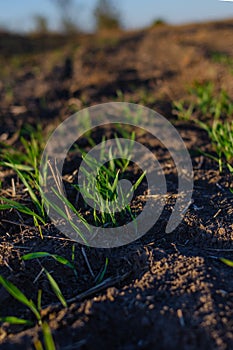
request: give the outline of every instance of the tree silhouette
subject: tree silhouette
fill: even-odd
[[[60,13],[61,19],[61,27],[64,32],[69,33],[75,32],[79,31],[79,28],[77,19],[77,15],[75,9],[75,4],[73,0],[51,0],[57,7]]]
[[[45,34],[49,32],[48,21],[48,20],[45,16],[41,15],[40,16],[39,14],[34,16],[35,28],[35,32],[41,34]]]
[[[121,16],[118,9],[115,6],[111,0],[98,0],[94,11],[94,15],[96,22],[96,26],[97,30],[108,29],[113,29],[120,28],[121,26]]]

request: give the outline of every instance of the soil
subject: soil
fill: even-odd
[[[223,87],[232,98],[233,94],[232,72],[227,64],[215,62],[212,58],[213,53],[218,52],[233,57],[233,20],[173,27],[164,25],[139,31],[123,33],[104,33],[98,36],[86,35],[59,42],[52,47],[44,42],[43,50],[32,52],[32,44],[26,45],[24,53],[11,50],[15,37],[10,40],[10,45],[0,37],[1,57],[0,104],[0,141],[20,148],[19,129],[41,124],[45,134],[74,112],[88,106],[104,102],[123,100],[143,104],[159,112],[175,125],[190,152],[194,170],[194,183],[193,200],[181,224],[170,234],[165,234],[165,228],[175,201],[177,186],[177,174],[173,161],[167,161],[168,151],[160,147],[157,156],[164,169],[168,186],[167,202],[160,218],[151,230],[140,239],[123,247],[108,249],[101,249],[86,247],[72,241],[57,231],[53,224],[49,223],[42,227],[43,239],[31,219],[13,210],[0,212],[0,274],[13,283],[30,298],[36,301],[38,289],[42,289],[42,315],[51,328],[57,349],[119,349],[123,350],[144,349],[213,349],[224,350],[233,348],[233,289],[232,268],[222,263],[217,257],[232,258],[233,246],[233,214],[232,175],[225,167],[221,174],[216,163],[198,152],[198,148],[205,152],[213,152],[207,134],[193,123],[178,120],[173,110],[172,101],[188,97],[187,88],[195,82],[213,81],[217,93]],[[36,340],[43,337],[39,326],[28,327],[3,323],[0,329],[0,349],[34,349]],[[1,286],[0,291],[0,316],[16,316],[35,321],[31,312],[13,298]],[[71,259],[73,248],[75,256],[74,262],[78,275],[77,279],[72,270],[50,258],[25,262],[20,258],[24,254],[36,251],[45,251]],[[52,291],[45,275],[41,273],[41,264],[53,275],[68,302],[68,308],[63,308]],[[11,179],[15,174],[1,167],[0,174],[2,183],[1,196],[10,196],[12,192]],[[17,200],[30,203],[19,181],[15,178]],[[97,286],[91,272],[96,276],[103,268],[107,257],[109,262],[103,281]],[[139,142],[159,148],[148,135],[142,135]],[[75,171],[73,158],[67,160],[66,176]],[[35,43],[33,38],[27,38],[27,42]]]

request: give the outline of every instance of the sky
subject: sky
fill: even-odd
[[[119,0],[115,2],[122,14],[123,23],[125,28],[138,28],[147,26],[157,18],[161,18],[172,24],[176,24],[226,18],[233,18],[233,1],[205,0],[142,0]],[[28,31],[34,28],[34,16],[39,14],[47,17],[51,28],[57,29],[59,21],[59,12],[55,4],[55,0],[0,0],[0,27],[6,27],[16,31]],[[73,11],[74,17],[77,17],[77,23],[85,30],[91,31],[94,27],[94,22],[92,14],[97,0],[74,0],[75,6]]]

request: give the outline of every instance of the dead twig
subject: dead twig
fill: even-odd
[[[28,229],[29,228],[36,228],[28,225],[27,225],[17,222],[4,219],[0,220],[3,222],[9,223],[15,225],[24,227]]]
[[[202,249],[207,250],[219,252],[233,252],[233,249],[222,249],[208,248],[204,248]]]
[[[92,277],[95,278],[95,276],[90,264],[85,251],[84,247],[82,247],[81,250],[84,257],[84,259],[88,268],[89,271]]]
[[[71,303],[82,301],[82,300],[87,298],[94,294],[104,290],[117,284],[121,282],[127,278],[131,273],[131,271],[126,273],[121,276],[110,277],[106,279],[99,284],[94,286],[87,290],[67,300],[66,299],[67,304],[73,304]],[[60,303],[53,303],[55,304],[45,306],[44,308],[51,306],[56,307],[60,306]]]
[[[67,303],[71,303],[76,302],[91,296],[92,295],[103,290],[112,286],[123,281],[124,280],[130,275],[131,271],[127,273],[126,273],[123,275],[122,276],[110,277],[105,280],[99,284],[93,287],[82,293],[77,295],[74,297],[67,300]]]
[[[12,197],[16,197],[16,190],[14,178],[11,178],[12,190]]]

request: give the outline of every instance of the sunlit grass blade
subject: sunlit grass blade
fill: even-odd
[[[109,188],[111,192],[111,193],[109,197],[110,201],[114,198],[114,195],[116,192],[117,187],[119,178],[119,174],[120,170],[118,170],[113,183],[111,186],[110,182],[108,182]]]
[[[44,212],[43,203],[39,200],[34,192],[34,190],[30,185],[27,179],[27,176],[19,171],[17,168],[13,167],[12,167],[17,174],[27,190],[29,194],[34,205],[35,205],[40,216],[40,218],[43,217],[45,217]],[[36,188],[37,184],[35,180],[34,183],[34,184]]]
[[[33,216],[34,223],[35,227],[37,227],[39,231],[41,239],[45,238],[43,236],[42,230],[37,218],[35,217],[37,216]]]
[[[6,279],[0,275],[0,282],[2,285],[8,292],[10,294],[17,300],[29,308],[40,322],[41,318],[40,314],[36,308],[36,307],[32,300],[29,300],[16,286]]]
[[[10,324],[19,325],[28,325],[30,326],[34,324],[31,321],[15,317],[16,316],[8,316],[6,317],[0,317],[0,322],[5,322]]]
[[[24,171],[29,172],[34,170],[33,167],[27,165],[19,164],[14,163],[14,164],[10,162],[2,161],[1,163],[0,161],[0,165],[6,167],[19,170],[20,171]]]
[[[89,227],[90,228],[87,222],[83,217],[77,210],[69,200],[64,196],[63,196],[55,190],[53,189],[52,189],[53,191],[56,195],[73,213],[77,215],[77,216],[85,226],[89,231]]]
[[[230,267],[233,267],[233,261],[225,258],[220,257],[222,258],[219,258],[219,260],[225,264]]]
[[[26,261],[40,258],[49,257],[53,258],[55,260],[61,264],[66,266],[70,268],[74,271],[74,273],[76,276],[77,278],[77,272],[74,265],[69,261],[65,258],[61,256],[55,254],[51,254],[47,252],[33,252],[35,253],[31,253],[21,256],[22,260]]]
[[[106,137],[104,135],[102,138],[102,142],[100,150],[100,160],[104,159],[105,151],[105,146],[104,142],[106,141]]]
[[[39,209],[40,207],[41,206],[39,201],[32,188],[29,184],[29,183],[26,178],[25,174],[22,174],[17,168],[13,168],[16,172],[22,182],[27,190],[32,200],[38,207]]]
[[[45,347],[45,350],[56,350],[55,344],[52,335],[51,330],[49,326],[46,322],[43,322],[42,327],[43,338]]]
[[[32,134],[31,139],[29,142],[23,137],[21,137],[21,141],[26,151],[27,157],[28,155],[28,160],[33,167],[36,173],[38,170],[38,160],[40,153],[39,143],[38,142]]]
[[[233,173],[233,166],[231,166],[228,162],[227,166],[230,172]]]
[[[45,269],[45,272],[50,284],[52,289],[59,300],[64,307],[67,307],[67,304],[65,299],[60,289],[60,288],[55,280],[49,272]]]
[[[144,171],[140,177],[138,179],[134,185],[132,186],[133,190],[136,190],[141,183],[146,174],[146,171]]]
[[[25,261],[39,258],[48,257],[48,256],[51,257],[52,255],[52,254],[45,252],[36,252],[32,253],[26,254],[21,257],[23,261],[24,260]]]
[[[114,168],[115,168],[113,155],[112,151],[112,147],[110,146],[108,153],[109,161],[109,167],[111,172],[114,172]]]
[[[50,201],[46,199],[46,203],[51,207],[65,220],[70,224],[75,231],[82,239],[85,244],[88,245],[88,243],[82,233],[79,227],[73,222],[72,221],[64,211],[57,205],[51,201]],[[84,225],[86,224],[83,221]]]
[[[46,201],[48,204],[50,206],[62,217],[67,221],[70,223],[70,224],[80,236],[83,240],[83,241],[87,243],[85,239],[82,234],[81,230],[75,224],[70,217],[70,216],[67,215],[64,210],[54,203],[46,199]],[[87,229],[88,230],[90,230],[90,225],[89,227],[88,223],[83,217],[76,209],[72,204],[66,197],[59,194],[56,190],[52,189],[53,191],[57,196],[67,207],[71,209],[73,213],[77,215],[77,216],[83,224]],[[67,213],[67,209],[66,207],[66,211]]]
[[[43,346],[40,340],[39,339],[35,339],[33,342],[33,343],[35,350],[44,350]]]
[[[65,258],[61,256],[57,255],[52,255],[53,260],[54,259],[61,264],[62,264],[72,269],[76,275],[77,277],[77,273],[74,265],[69,261]]]
[[[40,289],[38,290],[37,301],[37,308],[39,312],[41,311],[41,307],[42,295],[42,289]]]
[[[35,212],[29,208],[27,206],[15,201],[4,197],[0,197],[0,201],[4,202],[2,203],[4,204],[0,204],[0,210],[15,209],[21,212],[30,216],[35,217],[43,224],[45,224],[46,223],[44,219],[39,215]]]
[[[86,153],[83,153],[83,160],[86,164],[91,170],[99,169],[101,171],[98,171],[104,173],[110,177],[114,176],[113,175],[113,171],[109,168],[103,165],[102,162],[105,158],[105,157],[106,156],[102,155],[103,158],[99,159],[101,160],[99,161],[90,155],[91,154],[86,155]],[[86,176],[89,179],[91,179],[93,175],[91,173],[89,170],[85,169],[85,167],[82,167],[82,171]],[[109,154],[108,159],[111,159],[111,149],[110,147]]]

